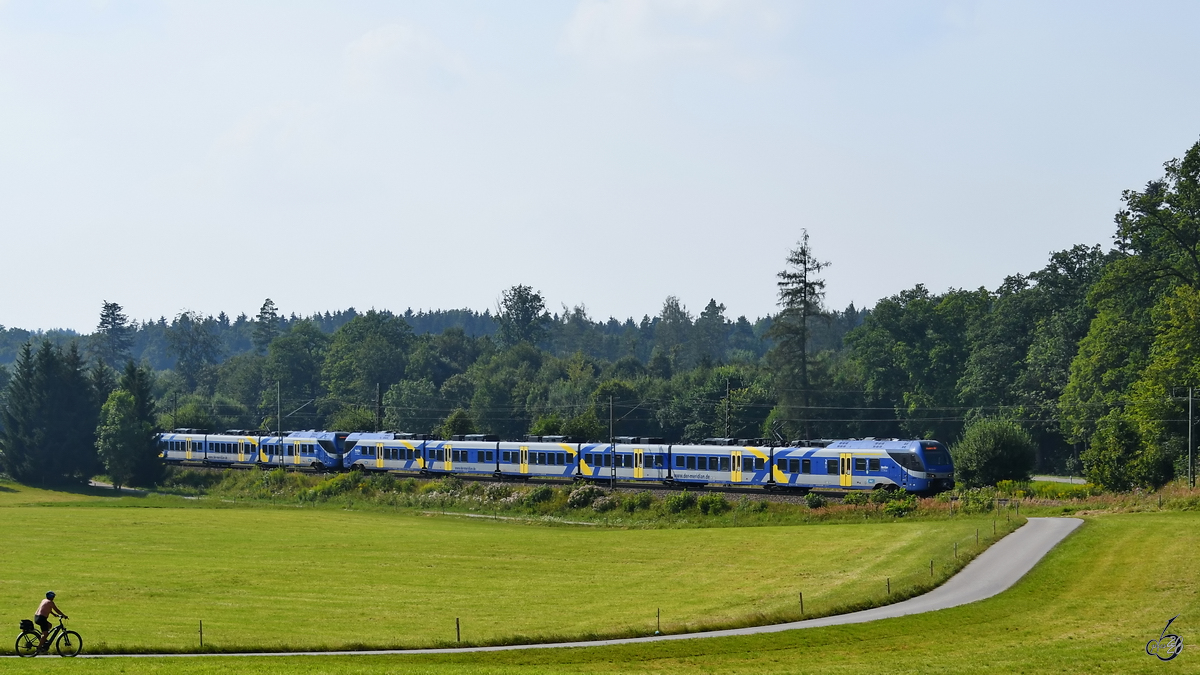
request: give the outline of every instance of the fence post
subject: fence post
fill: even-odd
[[[203,622],[201,619],[199,622],[199,639],[200,647],[203,648]]]
[[[799,601],[801,614],[802,616],[806,613],[804,611],[803,594],[801,591],[799,594]]]
[[[890,595],[890,578],[887,578],[887,594]]]
[[[976,541],[976,545],[978,546],[979,542],[979,530],[977,527],[976,529],[975,537]]]
[[[931,558],[930,563],[930,577],[933,578],[934,574],[934,562]]]
[[[957,560],[958,556],[958,546],[957,542],[954,542],[954,556]]]
[[[461,634],[460,619],[456,617],[456,641],[461,641]]]
[[[661,634],[661,608],[658,608],[656,614],[656,629],[655,634],[657,635]]]

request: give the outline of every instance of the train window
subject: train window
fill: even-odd
[[[697,470],[703,471],[708,469],[708,463],[707,465],[708,458],[704,456],[696,457],[696,466]]]
[[[757,456],[754,460],[754,470],[765,470],[765,459]]]
[[[593,462],[592,456],[589,452],[589,454],[585,454],[583,457],[583,461],[587,464],[591,465]]]
[[[675,456],[676,464],[676,468],[685,468],[685,460],[684,456],[677,455]]]
[[[730,458],[726,457],[720,457],[720,471],[730,471]]]
[[[665,460],[663,455],[656,455],[656,468],[665,468]]]
[[[854,471],[866,471],[867,463],[865,458],[854,458]]]
[[[799,473],[800,468],[798,459],[789,459],[789,473]]]
[[[612,455],[606,454],[603,457],[603,466],[608,467],[612,467]]]
[[[696,469],[696,456],[686,456],[686,468],[692,470]]]
[[[501,456],[502,461],[508,463],[510,462],[510,452],[508,451],[502,451]]]
[[[811,459],[803,459],[801,463],[801,472],[805,474],[811,474],[812,472]]]
[[[839,473],[839,469],[838,467],[839,463],[838,460],[832,459],[828,459],[826,462],[826,473],[831,475],[835,475]]]
[[[778,459],[777,462],[777,466],[780,471],[787,472],[787,459]]]
[[[633,468],[634,464],[634,455],[625,455],[625,468]]]
[[[493,452],[495,451],[486,451],[485,454],[485,459],[482,461],[492,462],[494,461],[494,457]]]
[[[566,453],[557,453],[557,465],[564,466],[566,465]]]
[[[870,459],[868,462],[868,469],[871,471],[880,471],[881,468],[879,459]]]

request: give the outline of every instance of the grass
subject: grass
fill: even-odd
[[[660,607],[666,632],[797,619],[797,592],[803,592],[809,616],[888,601],[884,579],[891,578],[893,600],[928,586],[932,558],[938,581],[958,568],[951,551],[957,541],[964,558],[973,551],[976,527],[988,541],[992,520],[975,518],[780,527],[628,530],[543,525],[385,512],[289,506],[251,508],[161,496],[112,498],[103,493],[57,503],[51,493],[6,485],[17,498],[0,510],[9,528],[0,556],[0,601],[17,619],[31,612],[42,591],[53,588],[91,652],[197,649],[199,620],[205,621],[205,648],[232,650],[366,646],[428,646],[453,642],[455,618],[460,618],[467,643],[497,643],[652,633]]]
[[[132,675],[167,673],[433,673],[697,673],[1004,673],[1131,673],[1194,672],[1197,655],[1188,650],[1167,665],[1145,654],[1144,646],[1172,615],[1183,614],[1174,626],[1189,647],[1196,643],[1200,607],[1200,515],[1191,512],[1113,514],[1092,517],[1011,590],[989,600],[943,611],[853,626],[833,627],[759,636],[612,647],[455,655],[321,657],[212,657],[61,662],[41,659],[5,663],[10,673],[128,673]]]

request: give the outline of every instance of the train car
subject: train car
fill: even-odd
[[[406,433],[386,432],[358,432],[347,435],[344,445],[343,465],[348,469],[395,471],[419,473],[425,471],[427,465],[426,452],[427,436]]]
[[[253,464],[259,460],[259,446],[262,438],[253,431],[241,430],[228,430],[219,434],[210,434],[205,437],[205,456],[203,460],[205,464],[216,465]]]
[[[820,489],[863,490],[885,489],[924,493],[944,491],[953,488],[953,467],[948,453],[940,442],[933,441],[864,439],[832,441],[825,447],[790,447],[773,449],[770,486],[803,490]]]
[[[664,444],[662,439],[645,437],[615,437],[615,444],[599,443],[580,444],[578,477],[595,482],[609,480],[666,482],[670,473],[669,464],[670,446]]]
[[[755,441],[739,441],[735,439],[707,439],[699,445],[670,445],[671,465],[670,480],[675,483],[701,485],[711,484],[724,485],[752,485],[769,483],[771,475],[769,469],[772,449],[768,446],[760,445]]]
[[[499,472],[498,461],[500,442],[497,436],[478,434],[454,436],[449,440],[432,440],[427,442],[426,460],[426,473],[436,473],[470,475],[494,475]]]
[[[317,430],[290,431],[283,436],[270,436],[260,438],[258,463],[265,467],[302,468],[317,470],[340,470],[343,466],[342,459],[345,440],[348,433]]]
[[[501,442],[496,444],[497,456],[497,474],[502,477],[515,478],[546,477],[553,478],[573,478],[579,475],[581,448],[586,445],[562,436],[527,436],[525,441]]]
[[[205,438],[207,434],[205,430],[189,428],[178,428],[168,432],[159,434],[158,439],[160,450],[160,456],[166,463],[203,462],[205,455]]]

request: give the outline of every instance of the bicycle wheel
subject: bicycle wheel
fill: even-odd
[[[73,657],[79,654],[82,649],[82,641],[81,637],[77,632],[71,631],[64,631],[55,642],[55,648],[60,657]]]
[[[29,632],[24,632],[16,639],[16,653],[21,657],[33,657],[37,655],[40,642],[40,634]]]

